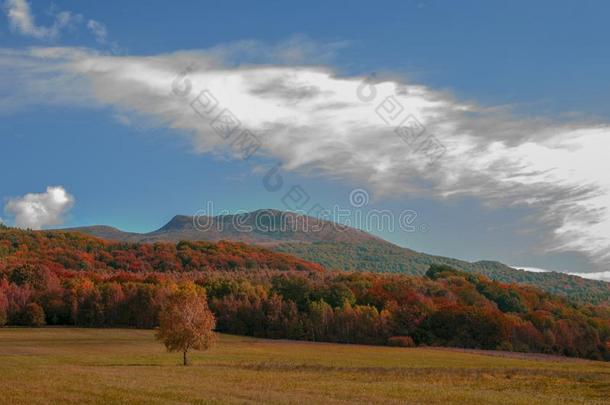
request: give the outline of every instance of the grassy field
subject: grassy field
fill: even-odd
[[[326,404],[371,403],[517,403],[521,404],[576,403],[606,403],[610,397],[610,364],[592,361],[504,357],[461,351],[417,348],[412,349],[265,340],[222,335],[216,347],[205,353],[197,352],[192,355],[193,366],[181,367],[179,354],[165,352],[163,346],[155,342],[151,330],[83,329],[20,329],[2,328],[0,332],[0,404],[47,404],[52,403],[97,404],[120,403],[140,404],[223,403],[322,403]]]

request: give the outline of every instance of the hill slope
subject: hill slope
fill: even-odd
[[[399,273],[417,275],[423,275],[431,264],[445,264],[466,272],[482,274],[494,280],[504,282],[531,285],[552,293],[567,296],[578,301],[597,304],[602,303],[610,303],[610,283],[602,281],[592,280],[559,272],[537,273],[512,268],[499,262],[491,261],[479,261],[474,263],[446,257],[430,255],[410,250],[388,243],[353,244],[337,242],[319,242],[310,244],[298,243],[288,243],[275,246],[273,250],[291,254],[306,260],[318,263],[329,269],[352,270]]]
[[[559,273],[534,273],[515,269],[498,262],[482,261],[473,263],[451,258],[426,254],[398,246],[360,230],[315,218],[301,216],[293,213],[267,209],[242,214],[207,217],[176,216],[163,227],[153,232],[141,234],[123,232],[112,227],[96,226],[69,229],[102,238],[121,241],[150,243],[162,241],[176,242],[181,240],[198,241],[210,241],[229,240],[266,246],[276,251],[292,254],[308,261],[318,263],[330,269],[401,273],[421,276],[431,264],[447,264],[467,272],[481,273],[495,280],[533,285],[546,291],[566,296],[584,302],[596,303],[610,302],[610,283]]]
[[[324,269],[318,264],[309,262],[291,255],[237,242],[226,242],[184,241],[176,244],[166,243],[143,244],[108,241],[77,233],[58,231],[25,231],[0,227],[0,272],[18,268],[44,268],[50,271],[91,271],[100,272],[117,271],[140,272],[171,272],[244,269],[300,270],[318,272]]]

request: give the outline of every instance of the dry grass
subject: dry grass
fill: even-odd
[[[222,335],[217,346],[208,352],[194,354],[192,367],[180,367],[180,355],[167,353],[148,330],[82,329],[6,329],[0,329],[0,402],[15,404],[44,404],[55,403],[98,404],[119,403],[138,404],[313,403],[336,404],[369,403],[500,403],[504,404],[605,403],[610,396],[610,364],[590,361],[502,357],[459,351],[416,348],[412,349],[263,340]]]

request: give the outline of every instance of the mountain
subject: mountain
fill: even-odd
[[[379,238],[359,230],[316,218],[303,216],[295,213],[268,209],[264,209],[247,213],[212,217],[202,216],[197,217],[178,215],[171,219],[166,225],[155,231],[143,234],[123,232],[115,228],[100,225],[85,227],[62,229],[66,231],[75,231],[106,239],[130,242],[175,242],[183,240],[200,241],[213,241],[228,240],[254,244],[274,246],[283,243],[293,242],[306,243],[325,241],[353,243],[366,243],[374,241],[388,243]]]
[[[277,210],[266,209],[241,214],[206,217],[176,216],[164,226],[155,231],[143,234],[123,232],[115,228],[103,226],[94,226],[69,229],[105,239],[141,243],[189,241],[214,241],[227,240],[265,246],[279,252],[287,253],[312,262],[318,263],[329,269],[400,273],[416,275],[423,275],[431,264],[445,264],[466,272],[483,274],[492,279],[503,282],[533,285],[549,292],[570,297],[581,302],[596,303],[610,302],[610,283],[555,272],[535,273],[512,268],[499,262],[491,261],[470,262],[418,252],[398,246],[360,230],[319,219]]]

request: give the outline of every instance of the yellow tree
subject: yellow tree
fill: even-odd
[[[159,319],[159,327],[156,334],[156,338],[163,343],[170,352],[183,352],[183,362],[185,366],[189,364],[188,355],[189,350],[205,350],[211,347],[215,340],[214,330],[216,322],[213,313],[209,310],[205,293],[197,288],[195,284],[189,283],[184,285],[169,297],[167,303],[161,311]]]

